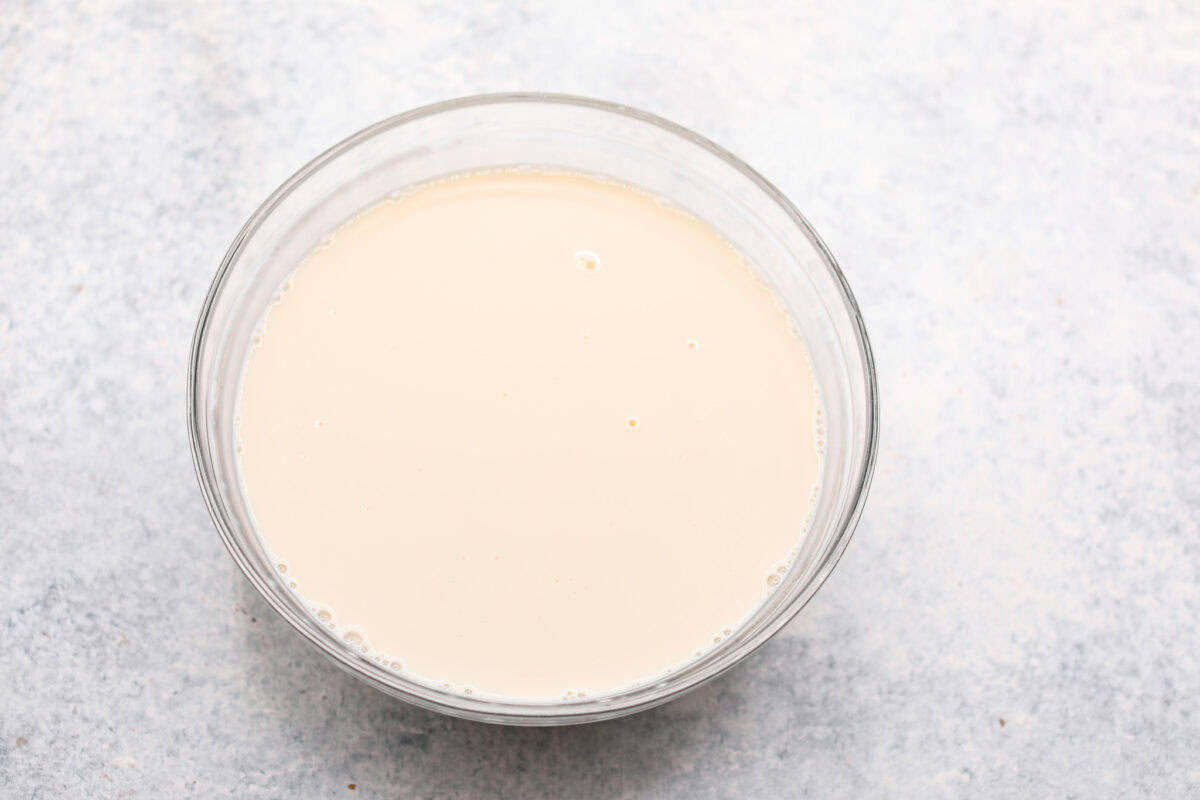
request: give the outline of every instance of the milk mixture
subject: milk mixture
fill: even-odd
[[[242,478],[259,534],[287,580],[319,619],[372,659],[415,679],[474,695],[553,700],[601,694],[659,677],[721,642],[766,598],[802,540],[819,479],[818,396],[806,350],[771,293],[732,246],[709,226],[637,190],[581,175],[497,170],[424,184],[369,209],[340,228],[297,267],[266,314],[246,359],[237,427]]]

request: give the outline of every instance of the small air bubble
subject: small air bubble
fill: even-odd
[[[699,346],[698,342],[694,340],[689,340],[687,343],[687,348],[690,350],[697,350]]]
[[[723,630],[723,635],[727,636],[731,635],[731,629],[728,628]]]
[[[599,258],[595,253],[587,250],[580,250],[575,253],[575,261],[578,266],[587,271],[596,271],[599,267]]]
[[[778,585],[780,581],[780,577],[776,574],[772,574],[767,577],[766,581],[769,586],[773,587]]]
[[[782,574],[786,572],[787,568],[786,566],[781,565],[777,567],[776,572],[780,574]]]
[[[630,417],[627,421],[627,425],[633,429],[639,425],[639,421],[637,417]]]
[[[720,643],[721,641],[721,637],[719,636],[715,637],[714,638],[714,643]]]
[[[297,588],[297,585],[295,581],[290,581],[289,584],[290,588],[295,589]]]
[[[587,697],[586,692],[582,691],[577,692],[577,697],[582,698]]]
[[[329,611],[325,610],[319,610],[317,614],[318,619],[323,622],[328,622],[332,619],[332,615]]]
[[[392,661],[389,666],[394,670],[398,671],[402,669],[402,664],[397,661]]]
[[[362,644],[363,639],[361,634],[355,631],[347,631],[343,637],[344,641],[353,646],[357,646]]]
[[[281,562],[277,564],[277,568],[279,572],[285,574],[288,570],[287,565]]]

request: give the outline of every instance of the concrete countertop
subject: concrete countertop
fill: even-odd
[[[1200,795],[1200,110],[1200,7],[1187,3],[870,3],[710,2],[209,4],[0,2],[0,793],[7,797],[671,797],[1183,797]],[[506,729],[451,720],[391,701],[328,665],[258,598],[220,546],[194,480],[185,430],[184,383],[190,332],[217,262],[244,219],[275,186],[318,151],[369,123],[416,105],[469,93],[516,89],[562,91],[622,101],[674,119],[729,147],[778,184],[811,219],[842,263],[862,306],[878,359],[884,431],[874,487],[856,537],[829,582],[795,623],[740,668],[678,702],[621,721],[558,731]]]

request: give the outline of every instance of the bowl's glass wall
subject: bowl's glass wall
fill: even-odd
[[[232,246],[210,292],[197,330],[190,378],[193,450],[202,487],[218,528],[235,559],[272,606],[336,662],[378,688],[418,704],[457,715],[497,722],[548,724],[603,719],[654,705],[702,682],[744,657],[785,623],[813,593],[835,563],[851,533],[869,481],[876,433],[874,373],[860,317],[835,263],[809,227],[777,191],[733,157],[680,128],[632,110],[573,98],[509,95],[453,101],[387,120],[330,149],[282,186],[251,219]],[[663,679],[616,694],[572,702],[504,703],[452,694],[403,678],[353,651],[312,618],[275,572],[254,529],[238,476],[234,439],[237,382],[252,331],[281,281],[324,235],[393,191],[445,175],[501,167],[535,167],[596,174],[642,188],[704,219],[736,245],[774,290],[807,344],[822,394],[826,445],[822,486],[810,530],[781,585],[741,629],[704,657]],[[795,503],[807,503],[806,487],[797,487]]]

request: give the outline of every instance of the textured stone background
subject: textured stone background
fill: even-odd
[[[608,2],[602,6],[497,2],[215,4],[0,2],[0,795],[7,797],[796,797],[1200,797],[1200,10],[1195,3],[951,2],[804,3]],[[214,268],[243,219],[288,174],[333,141],[394,112],[454,95],[512,89],[567,91],[619,100],[674,118],[730,147],[779,184],[808,215],[844,264],[877,347],[884,427],[876,480],[861,527],[834,576],[798,621],[741,668],[681,701],[623,721],[566,730],[513,730],[452,721],[387,700],[326,664],[255,597],[219,544],[195,486],[184,429],[185,362],[192,326]]]

